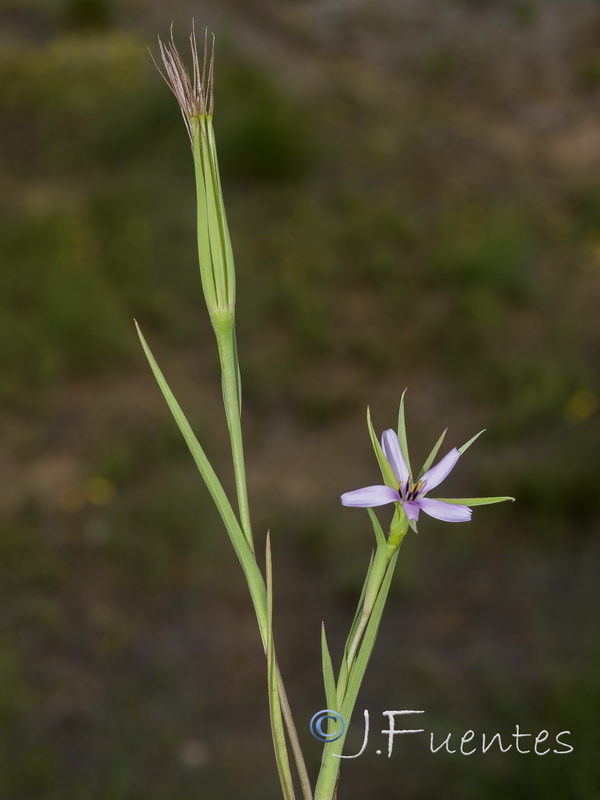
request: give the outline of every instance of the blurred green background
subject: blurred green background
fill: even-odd
[[[344,763],[340,798],[531,798],[594,800],[600,795],[600,653],[598,564],[600,212],[600,12],[594,2],[457,0],[320,2],[141,2],[137,0],[3,0],[0,39],[1,150],[0,395],[3,404],[0,476],[0,797],[10,800],[168,800],[278,797],[265,698],[265,665],[246,589],[232,550],[141,354],[132,321],[137,318],[201,440],[231,488],[214,344],[203,304],[195,254],[193,177],[188,142],[177,106],[147,53],[173,21],[182,46],[192,19],[217,31],[216,131],[239,279],[238,325],[254,527],[261,552],[267,527],[273,541],[278,650],[312,773],[316,774],[321,747],[308,734],[308,719],[325,704],[320,678],[319,625],[325,619],[334,658],[339,658],[373,543],[367,514],[339,506],[339,493],[378,481],[363,417],[370,402],[377,430],[394,426],[400,392],[406,387],[412,459],[423,458],[445,426],[451,447],[488,428],[448,481],[446,495],[514,494],[515,505],[476,509],[471,525],[452,526],[426,518],[406,543],[347,749],[360,748],[362,708],[372,712],[372,745],[362,758]],[[430,755],[426,738],[404,737],[389,760],[375,755],[383,709],[423,708],[426,731],[494,733],[572,731],[570,755]]]

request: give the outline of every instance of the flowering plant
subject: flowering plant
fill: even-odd
[[[141,343],[157,382],[219,512],[245,576],[256,616],[266,660],[269,708],[275,756],[284,800],[295,800],[294,780],[290,765],[290,750],[294,762],[303,799],[312,800],[313,791],[276,656],[272,621],[273,603],[270,537],[266,537],[264,575],[259,565],[254,545],[247,488],[241,420],[241,386],[235,331],[235,273],[232,249],[222,195],[212,119],[214,104],[214,48],[209,48],[206,34],[203,64],[198,56],[195,33],[191,33],[192,75],[187,70],[172,38],[167,43],[159,42],[164,78],[178,101],[190,141],[196,177],[198,249],[201,282],[218,349],[221,367],[224,410],[230,437],[238,513],[234,509],[216,473],[194,433],[138,327]],[[403,396],[400,405],[398,434],[386,429],[379,444],[367,413],[369,431],[384,483],[342,494],[342,504],[368,508],[377,545],[368,570],[336,678],[324,628],[322,632],[322,668],[329,723],[313,800],[332,800],[336,796],[341,754],[348,725],[333,738],[329,729],[335,716],[348,723],[372,652],[402,540],[410,525],[415,531],[420,510],[439,519],[456,522],[470,520],[471,506],[513,499],[506,497],[476,498],[457,500],[427,498],[427,493],[441,483],[477,436],[458,449],[452,449],[436,466],[431,467],[444,438],[442,433],[415,482],[412,475],[406,443]],[[396,506],[387,537],[371,507],[393,502]]]

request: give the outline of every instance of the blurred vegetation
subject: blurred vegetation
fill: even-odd
[[[254,742],[257,718],[267,731],[258,685],[262,679],[259,649],[223,642],[237,624],[251,629],[243,587],[231,572],[229,547],[158,396],[145,406],[149,382],[132,329],[133,316],[176,358],[176,375],[201,374],[195,354],[212,348],[196,271],[193,188],[188,146],[178,109],[147,56],[148,35],[130,23],[121,4],[100,0],[6,2],[7,34],[0,43],[2,212],[0,218],[0,375],[6,430],[5,491],[0,522],[0,599],[4,608],[0,654],[0,795],[15,800],[174,798],[274,795],[268,736]],[[580,567],[597,524],[600,190],[592,169],[559,169],[532,149],[528,157],[493,145],[490,130],[507,119],[492,103],[506,97],[497,54],[431,41],[402,69],[385,72],[355,54],[309,52],[321,75],[315,86],[290,88],[268,61],[253,58],[231,30],[219,37],[215,124],[239,275],[239,332],[250,449],[280,424],[283,448],[323,435],[322,453],[342,447],[373,396],[397,398],[405,385],[432,388],[434,397],[415,413],[418,446],[455,419],[470,434],[474,419],[489,426],[485,451],[469,478],[470,494],[513,493],[520,501],[466,533],[433,540],[426,569],[410,549],[390,606],[391,618],[426,603],[438,584],[450,598],[450,572],[467,562],[494,576],[496,556],[548,567],[543,592],[529,598],[529,572],[509,601],[507,588],[489,601],[493,609],[506,603],[516,617],[499,620],[503,630],[533,608],[530,635],[563,637],[579,621]],[[531,686],[517,658],[507,668],[519,687],[495,671],[481,678],[499,730],[521,721],[541,729],[560,718],[577,738],[576,754],[550,767],[542,760],[479,759],[465,767],[417,756],[385,770],[380,762],[352,763],[368,783],[349,780],[343,792],[389,791],[404,775],[407,797],[435,797],[444,791],[465,798],[538,796],[589,800],[598,797],[597,672],[600,662],[597,627],[581,624],[566,655],[544,647],[530,659],[544,673]],[[364,536],[364,519],[339,516],[322,494],[308,511],[300,499],[295,508],[272,488],[256,516],[288,535],[281,547],[290,585],[278,622],[319,600],[344,629],[368,553],[344,546],[350,535]],[[292,620],[283,647],[305,693],[300,716],[320,703],[315,632]],[[440,655],[435,666],[407,668],[405,697],[431,705],[452,685]],[[572,97],[586,103],[600,86],[597,55],[583,46],[569,62]],[[536,29],[542,12],[540,3],[511,3],[506,24],[521,37]],[[190,414],[209,449],[219,440],[201,409]],[[557,596],[575,604],[556,630],[547,618]],[[374,691],[389,704],[389,677],[374,664]],[[456,0],[455,8],[479,18],[489,5],[481,0]],[[452,660],[457,644],[447,644],[431,619],[431,641]],[[392,628],[382,633],[381,653],[395,652]],[[586,608],[597,608],[597,592],[586,583]],[[485,637],[486,609],[470,632]],[[459,728],[454,707],[439,729]],[[529,141],[528,123],[516,121],[517,135]],[[275,467],[263,477],[270,487],[281,478]],[[560,585],[551,583],[560,563],[565,565]]]

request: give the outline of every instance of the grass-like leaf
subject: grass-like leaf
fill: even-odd
[[[317,786],[316,797],[320,797],[319,791],[320,787],[333,785],[339,768],[339,760],[333,756],[342,752],[347,731],[358,694],[374,645],[388,594],[398,555],[397,549],[389,562],[362,640],[357,657],[351,669],[347,687],[341,700],[339,712],[346,723],[346,730],[342,736],[334,742],[327,744],[324,749],[321,772]]]
[[[322,651],[322,664],[324,684],[327,708],[335,711],[337,708],[336,685],[332,662],[326,636],[325,626],[322,622],[322,635],[321,639]]]
[[[344,663],[346,660],[347,652],[350,640],[352,641],[361,617],[364,600],[372,569],[374,558],[374,553],[372,552],[364,583],[361,592],[355,615],[349,633],[347,642],[344,653]]]
[[[155,378],[189,449],[220,514],[246,578],[256,615],[261,639],[266,653],[268,646],[267,601],[265,582],[256,562],[255,556],[249,545],[223,488],[185,416],[167,383],[136,321],[136,326],[141,343]],[[305,765],[297,741],[297,735],[289,707],[285,705],[283,709],[291,741],[294,746],[294,755],[298,768],[304,796],[308,800],[312,797]],[[279,689],[285,699],[284,689],[275,663]]]
[[[399,551],[397,550],[391,558],[386,570],[385,576],[378,594],[355,661],[351,670],[347,690],[341,708],[341,714],[348,724],[352,714],[356,700],[375,642],[381,619],[387,598]]]
[[[136,322],[136,326],[141,343],[155,378],[178,427],[188,447],[200,473],[219,512],[246,577],[255,609],[264,646],[266,647],[266,598],[264,581],[235,514],[223,488],[206,455],[169,386]]]
[[[284,800],[295,800],[295,796],[288,755],[280,703],[273,637],[272,613],[273,609],[272,574],[272,563],[270,541],[270,536],[267,532],[266,549],[266,582],[267,604],[267,646],[269,707],[276,762],[283,794]]]
[[[354,618],[348,635],[344,650],[337,686],[337,700],[336,709],[338,708],[347,684],[348,676],[348,657],[350,645],[353,640],[362,615],[363,606],[367,588],[372,570],[374,558],[374,553],[372,552],[364,583],[361,592]]]

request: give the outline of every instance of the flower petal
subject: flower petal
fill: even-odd
[[[462,522],[471,520],[472,511],[469,507],[462,505],[444,502],[444,501],[427,498],[420,498],[417,502],[424,512],[437,519],[448,522]]]
[[[345,493],[341,497],[341,501],[343,505],[353,507],[364,507],[369,508],[382,505],[393,502],[399,502],[400,498],[398,491],[386,486],[380,485],[371,486]]]
[[[460,456],[458,449],[453,448],[438,464],[429,470],[422,476],[422,480],[425,485],[422,494],[423,494],[436,487],[445,479],[455,466]]]
[[[417,521],[419,516],[420,506],[421,501],[404,501],[402,504],[407,517],[411,521]]]
[[[409,469],[402,454],[398,437],[392,429],[388,429],[383,432],[382,439],[382,450],[394,473],[399,483],[405,483],[409,478]]]

